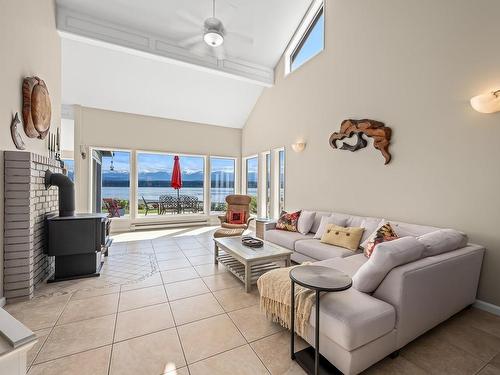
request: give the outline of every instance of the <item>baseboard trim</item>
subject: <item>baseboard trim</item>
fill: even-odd
[[[5,297],[1,297],[0,300],[0,308],[4,306],[5,306],[6,302],[6,298]]]
[[[495,305],[484,301],[478,300],[477,299],[473,306],[477,308],[491,313],[496,315],[500,316],[500,306]]]

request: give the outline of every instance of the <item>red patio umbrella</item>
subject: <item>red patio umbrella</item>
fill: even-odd
[[[178,214],[180,210],[180,202],[179,189],[182,188],[182,178],[179,157],[176,155],[174,158],[174,164],[171,179],[171,187],[177,190],[177,202]]]

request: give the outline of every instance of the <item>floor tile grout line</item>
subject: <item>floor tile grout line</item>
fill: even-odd
[[[243,343],[245,344],[238,345],[232,348],[228,349],[222,351],[194,361],[193,362],[188,364],[187,366],[191,366],[198,363],[215,357],[220,355],[231,351],[237,349],[244,347],[250,344],[246,343]]]
[[[228,316],[231,321],[236,328],[240,333],[246,342],[247,344],[257,357],[266,370],[271,374],[271,373],[267,367],[263,362],[262,360],[255,351],[250,344],[253,341],[249,341],[246,337],[241,331],[239,327],[237,325],[232,318],[228,312],[227,314]],[[215,296],[214,297],[215,299]]]
[[[48,334],[46,339],[39,349],[36,355],[33,359],[30,366],[29,365],[28,371],[34,365],[40,353],[45,345],[52,334],[54,330],[57,325],[57,323],[66,309],[66,308],[70,301],[72,297],[72,292],[71,294],[66,302],[63,307],[54,324],[51,328],[49,334]]]
[[[254,353],[267,371],[268,371],[270,375],[271,373],[269,370],[265,365],[261,359],[253,349],[245,336],[241,331],[240,329],[231,317],[228,312],[225,312],[225,313],[237,330],[241,336],[242,336],[246,343]],[[214,299],[215,299],[224,311],[226,311],[225,310],[214,294],[214,291],[210,290]],[[202,279],[204,283],[206,281]]]
[[[474,375],[476,375],[480,374],[482,370],[486,368],[487,365],[488,367],[489,362],[485,364],[479,369],[479,370],[474,373]]]
[[[54,361],[69,357],[75,355],[81,354],[90,351],[112,346],[112,344],[103,344],[105,345],[101,345],[91,348],[76,352],[68,354],[63,355],[59,357],[53,358],[43,361],[40,362],[35,365],[35,363],[32,367],[34,366],[43,364]]]
[[[119,309],[121,297],[121,285],[120,287],[120,292],[116,309],[114,325],[113,332],[113,334],[111,342],[111,349],[109,358],[108,369],[108,375],[110,375],[114,348],[114,344],[118,319]]]
[[[169,298],[165,284],[163,284],[163,287],[167,300],[167,301],[174,325],[174,326],[181,349],[186,366],[187,367],[188,366],[188,362],[186,356],[183,344],[177,327],[175,317],[173,313]],[[158,264],[158,260],[156,258],[156,252],[153,246],[153,249],[156,261]],[[163,283],[163,277],[160,271],[160,277]],[[188,373],[190,373],[189,368],[188,369]]]

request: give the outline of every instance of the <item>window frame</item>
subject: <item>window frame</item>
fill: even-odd
[[[325,47],[324,41],[325,37],[325,33],[323,30],[323,46],[318,52],[311,56],[299,66],[292,70],[292,65],[295,57],[300,51],[303,46],[322,15],[325,16],[325,5],[323,0],[315,0],[309,8],[306,14],[302,20],[290,42],[285,52],[285,57],[284,61],[285,65],[285,76],[293,72],[324,51]]]
[[[242,166],[241,171],[241,190],[243,195],[248,195],[248,185],[247,176],[248,172],[247,167],[248,160],[253,159],[257,159],[257,192],[256,196],[257,202],[257,213],[250,215],[254,217],[258,217],[260,212],[261,207],[261,203],[259,201],[261,197],[260,190],[259,175],[261,170],[261,166],[259,154],[254,154],[242,158],[241,161]]]
[[[203,159],[203,173],[204,177],[203,182],[203,197],[204,201],[203,212],[198,214],[178,214],[173,216],[188,216],[205,215],[210,216],[210,206],[207,205],[210,194],[210,190],[206,187],[211,183],[209,178],[207,182],[207,169],[210,167],[208,163],[209,155],[188,153],[180,153],[168,151],[147,150],[138,149],[134,150],[135,174],[134,192],[135,196],[135,219],[151,219],[144,216],[139,215],[138,208],[139,201],[138,197],[139,181],[139,154],[150,154],[174,156],[185,157],[198,157]],[[206,211],[208,206],[208,212]],[[159,217],[155,217],[156,220]]]
[[[88,189],[89,193],[88,202],[91,212],[93,212],[94,197],[92,192],[93,190],[93,185],[95,182],[93,179],[92,163],[93,159],[93,151],[125,152],[129,154],[129,212],[127,216],[117,217],[111,218],[112,221],[123,221],[132,220],[135,216],[135,210],[132,206],[134,200],[135,202],[134,193],[133,178],[135,165],[134,150],[131,149],[121,148],[93,146],[89,146],[89,150],[88,165],[90,173],[88,181]],[[75,174],[75,181],[76,179],[76,172]],[[75,167],[75,173],[76,171],[76,165]]]
[[[212,203],[211,198],[212,194],[211,189],[212,191],[211,183],[212,163],[212,159],[219,159],[232,160],[234,165],[234,188],[233,186],[234,194],[239,194],[238,181],[238,174],[239,170],[238,165],[238,158],[234,157],[221,156],[217,155],[207,155],[208,167],[208,180],[209,194],[208,192],[209,200],[209,215],[216,215],[222,213],[219,211],[212,211],[211,208]]]

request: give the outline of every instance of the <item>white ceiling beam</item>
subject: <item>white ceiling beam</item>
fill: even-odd
[[[237,79],[248,81],[264,87],[271,87],[274,83],[274,70],[271,68],[236,59],[230,58],[223,60],[218,60],[214,57],[196,55],[170,41],[160,37],[120,25],[97,19],[62,7],[57,7],[57,27],[63,37],[79,40],[78,36],[88,39],[100,42],[99,44],[111,48],[115,46],[122,47],[132,53],[136,51],[141,55],[166,59],[172,63],[187,65]]]

